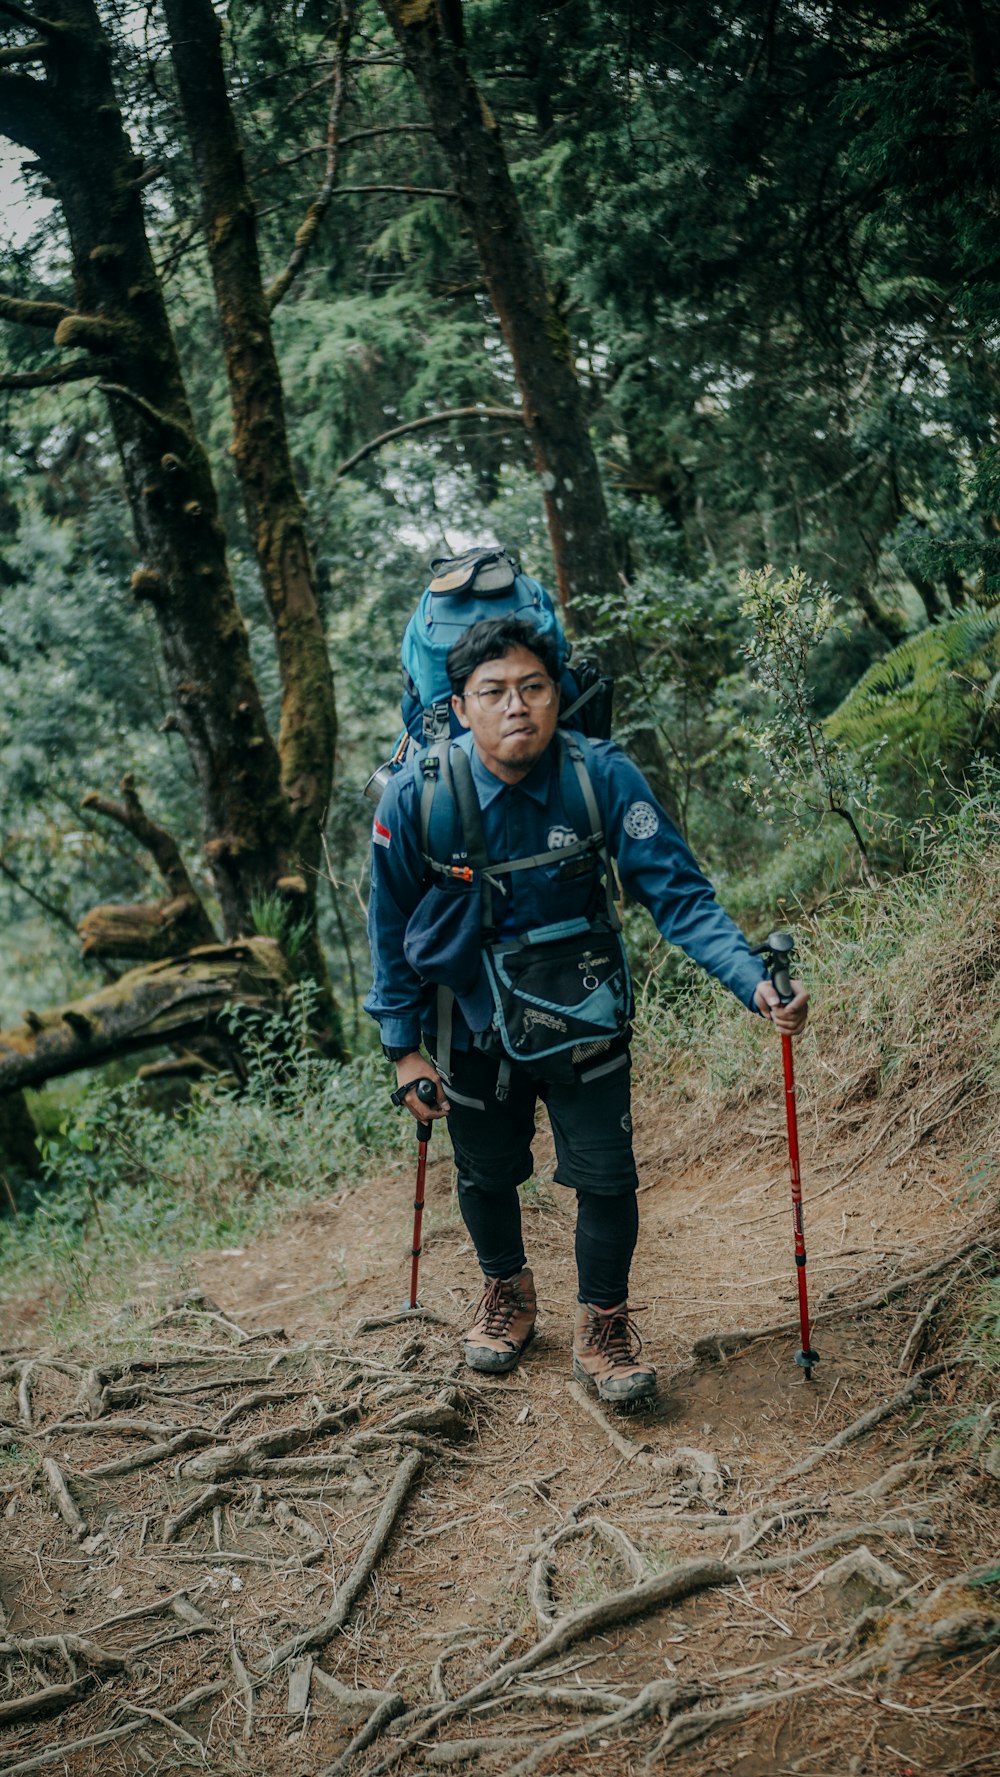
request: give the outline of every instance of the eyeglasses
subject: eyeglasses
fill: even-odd
[[[478,699],[481,710],[490,713],[505,711],[510,707],[515,696],[529,709],[540,709],[550,705],[554,697],[554,686],[549,678],[535,677],[527,680],[516,686],[489,685],[481,689],[462,692],[463,698],[474,697]]]

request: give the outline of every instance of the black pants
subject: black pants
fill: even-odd
[[[601,1307],[614,1307],[627,1298],[629,1270],[638,1232],[637,1177],[631,1141],[630,1056],[625,1041],[554,1082],[539,1077],[524,1064],[513,1064],[507,1100],[495,1098],[499,1060],[474,1050],[453,1055],[447,1090],[452,1107],[448,1124],[459,1175],[459,1204],[481,1266],[487,1277],[509,1277],[525,1265],[518,1186],[531,1175],[535,1112],[539,1099],[547,1106],[556,1148],[555,1181],[577,1191],[576,1256],[579,1300]]]
[[[634,1192],[616,1195],[577,1192],[578,1208],[575,1241],[579,1300],[603,1308],[615,1307],[627,1299],[630,1264],[638,1232],[638,1204]],[[516,1186],[503,1191],[486,1191],[459,1175],[459,1202],[463,1219],[475,1246],[480,1265],[486,1277],[509,1277],[522,1269],[526,1262],[522,1236],[520,1200]]]

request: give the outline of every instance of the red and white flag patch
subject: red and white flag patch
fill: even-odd
[[[391,841],[391,830],[379,820],[377,814],[374,819],[372,837],[375,844],[389,848]]]

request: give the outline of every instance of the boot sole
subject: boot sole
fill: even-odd
[[[478,1373],[485,1374],[507,1374],[516,1367],[521,1357],[536,1336],[534,1327],[515,1352],[509,1354],[495,1353],[489,1348],[473,1347],[473,1350],[482,1351],[486,1361],[477,1361],[470,1357],[468,1348],[463,1344],[463,1358],[467,1367]]]
[[[574,1376],[579,1382],[592,1388],[601,1400],[611,1404],[628,1404],[634,1401],[655,1396],[657,1385],[655,1373],[647,1373],[646,1380],[640,1375],[623,1390],[610,1391],[609,1385],[603,1384],[591,1375],[574,1355],[572,1368]]]

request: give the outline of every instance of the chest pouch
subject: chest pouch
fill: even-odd
[[[505,1053],[513,1060],[535,1061],[582,1045],[615,1039],[627,1030],[633,1006],[630,977],[620,933],[578,918],[529,931],[516,941],[489,943],[483,956],[494,1005],[494,1024]]]

